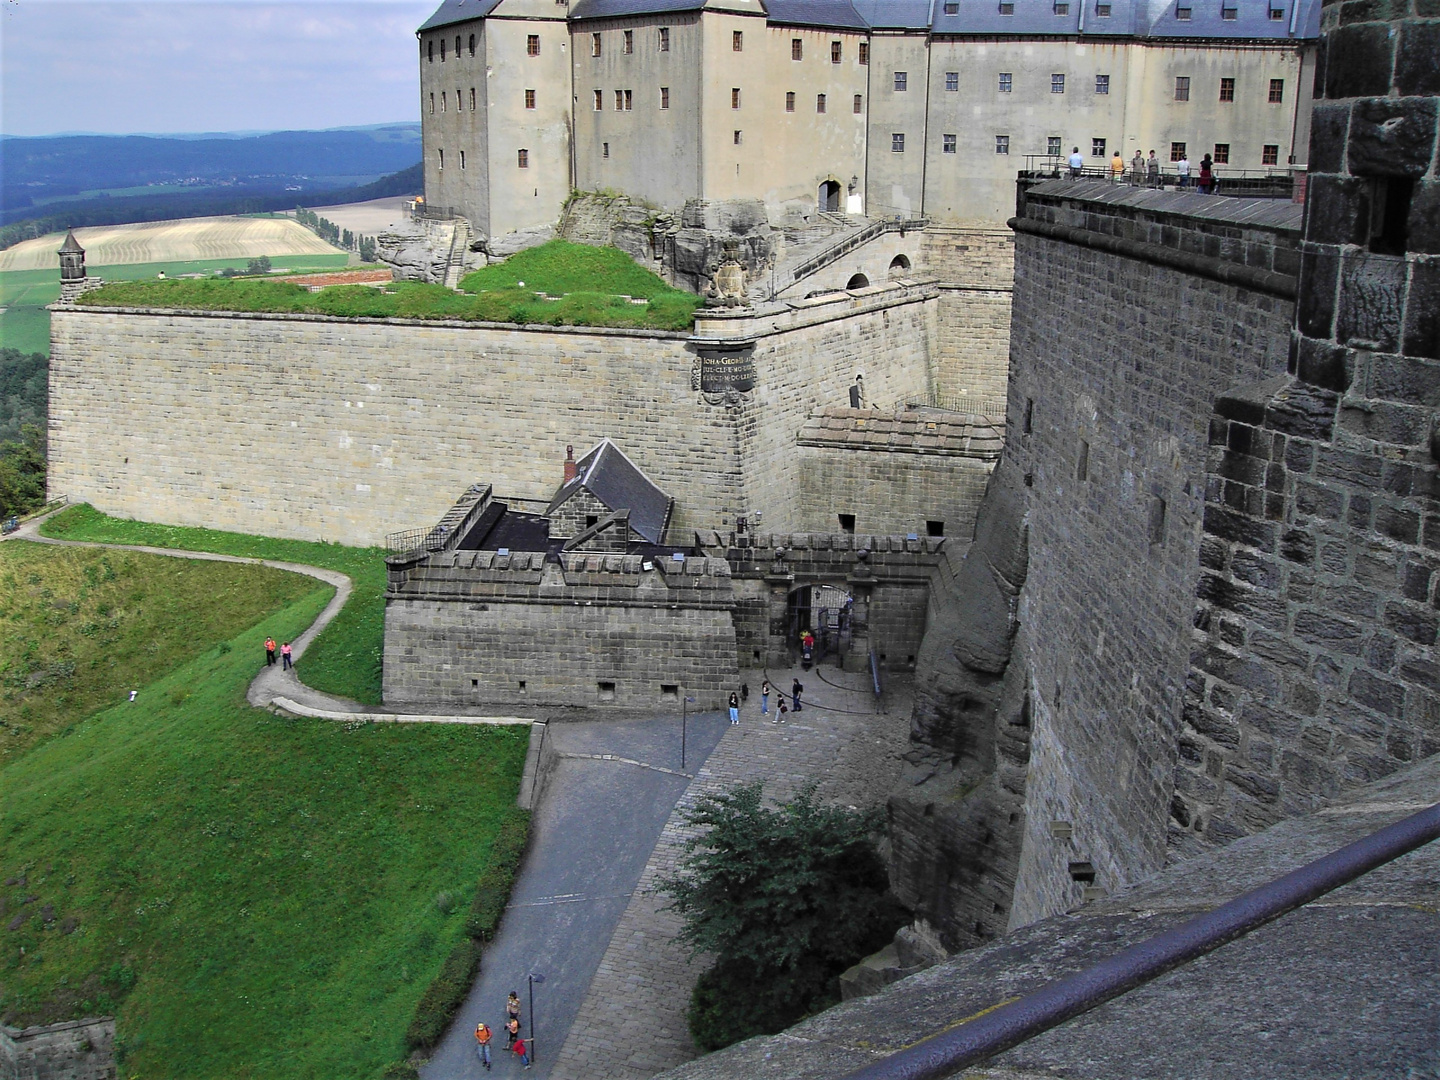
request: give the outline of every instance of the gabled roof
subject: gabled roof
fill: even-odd
[[[610,439],[605,438],[576,463],[576,477],[558,489],[547,510],[547,514],[552,514],[579,490],[587,490],[612,511],[626,509],[630,511],[630,528],[650,543],[662,543],[673,501],[644,475],[639,469]]]
[[[417,33],[449,25],[486,17],[500,4],[502,0],[443,0],[438,9],[418,28]]]
[[[867,30],[868,25],[849,0],[764,0],[769,24],[857,30]]]
[[[853,0],[856,10],[869,26],[876,29],[924,29],[930,26],[933,7],[939,7],[939,0],[908,0]]]
[[[590,19],[701,10],[705,5],[705,0],[579,0],[570,7],[569,17],[573,22]]]

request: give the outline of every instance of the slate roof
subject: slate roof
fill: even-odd
[[[629,509],[631,530],[652,544],[661,544],[674,501],[657,487],[610,439],[605,438],[576,463],[577,474],[574,480],[560,486],[545,513],[552,514],[582,488],[587,490],[611,511]]]
[[[856,10],[872,28],[924,29],[930,26],[932,17],[932,0],[853,0]],[[941,0],[934,0],[934,6],[938,7]]]
[[[768,24],[772,24],[856,30],[867,30],[869,25],[849,0],[765,0]]]
[[[443,0],[438,9],[418,28],[417,33],[457,23],[487,17],[503,0]]]
[[[73,230],[67,230],[66,238],[58,252],[62,254],[70,254],[75,253],[84,254],[84,250],[73,235]]]
[[[571,6],[569,15],[570,21],[580,21],[600,18],[693,11],[704,7],[705,0],[579,0]]]

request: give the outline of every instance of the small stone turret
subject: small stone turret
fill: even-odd
[[[88,279],[85,264],[85,250],[78,242],[71,230],[67,230],[66,238],[59,251],[61,274],[61,303],[69,303],[82,293],[98,287],[104,282],[99,279]]]

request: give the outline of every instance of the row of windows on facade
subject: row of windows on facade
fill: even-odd
[[[1221,20],[1234,21],[1238,19],[1238,0],[1220,0],[1219,7]],[[1177,0],[1174,9],[1174,17],[1180,21],[1189,21],[1193,18],[1194,6],[1190,0]],[[1282,21],[1286,18],[1287,10],[1283,4],[1271,2],[1267,7],[1269,20]],[[1055,16],[1069,16],[1071,8],[1070,0],[1052,0],[1052,11]],[[1102,19],[1112,15],[1112,5],[1104,0],[1097,0],[1094,6],[1094,14]],[[1016,6],[1014,0],[998,0],[998,13],[1003,16],[1014,16]],[[945,0],[942,13],[947,16],[956,16],[960,14],[960,0]]]
[[[670,52],[670,27],[658,27],[656,33],[656,47],[658,52]],[[635,31],[631,29],[621,30],[621,54],[633,54],[635,50]],[[829,56],[831,64],[841,64],[844,60],[844,46],[841,40],[832,40],[829,44]],[[601,57],[604,53],[604,34],[594,31],[591,35],[591,57]],[[802,61],[804,57],[804,40],[800,38],[791,38],[791,56],[793,61]],[[857,49],[856,61],[863,66],[869,64],[869,42],[859,42]],[[744,31],[734,30],[732,34],[732,52],[744,52]],[[459,38],[457,38],[457,51],[459,47]],[[442,62],[444,57],[442,44]]]
[[[1215,143],[1211,157],[1215,164],[1229,164],[1231,152],[1231,143]],[[1278,164],[1279,144],[1263,144],[1262,149],[1262,165],[1272,166]],[[1176,163],[1187,160],[1187,142],[1171,142],[1170,161]],[[942,153],[957,154],[958,135],[946,133],[941,136]],[[1012,136],[997,134],[995,138],[995,153],[1001,155],[1009,155]],[[1050,136],[1047,140],[1047,157],[1059,157],[1062,153],[1062,139]],[[905,153],[905,133],[892,133],[891,153]],[[1106,139],[1092,139],[1092,157],[1105,158]],[[529,168],[529,149],[518,149],[518,168]],[[737,129],[732,132],[733,145],[743,145],[743,130]],[[438,165],[442,171],[445,166],[445,150],[438,149]],[[602,158],[611,157],[609,141],[602,144]],[[460,170],[466,169],[466,152],[462,150],[459,154]]]

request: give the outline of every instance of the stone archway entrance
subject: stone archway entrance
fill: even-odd
[[[828,180],[820,184],[818,194],[818,207],[821,212],[838,212],[841,208],[841,186],[838,181]]]
[[[851,647],[853,596],[846,590],[831,584],[800,585],[788,593],[786,603],[786,643],[793,657],[800,658],[802,636],[808,629],[816,638],[814,657],[815,664],[828,662],[843,667],[844,654]]]

